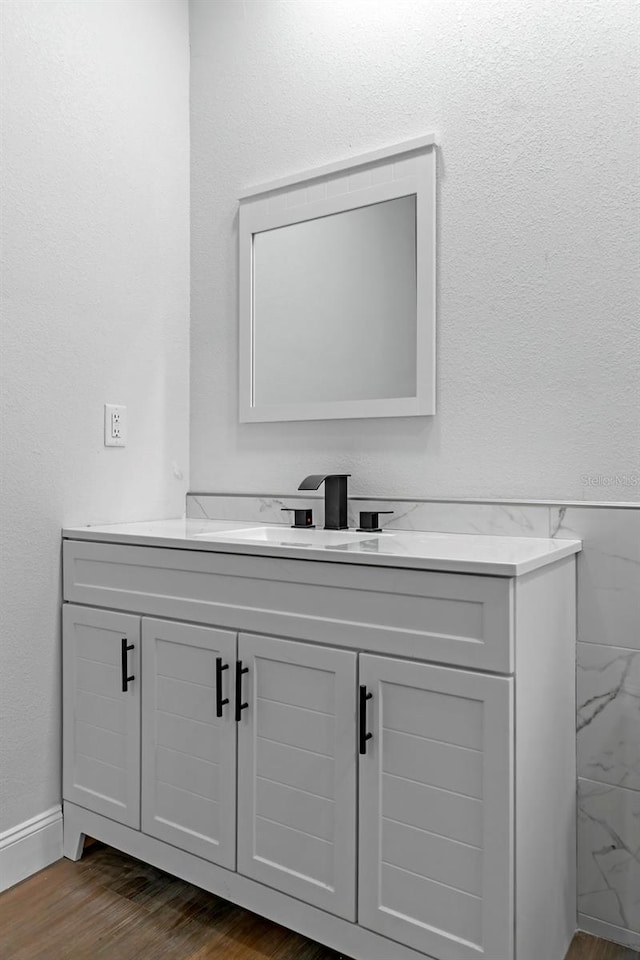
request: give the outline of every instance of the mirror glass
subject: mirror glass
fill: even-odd
[[[416,194],[253,233],[253,404],[291,404],[415,397],[417,376],[416,351],[417,323],[416,273]]]

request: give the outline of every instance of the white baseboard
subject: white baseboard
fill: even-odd
[[[582,914],[578,914],[578,926],[580,930],[598,937],[618,943],[636,949],[640,949],[640,932],[636,932]]]
[[[5,890],[35,873],[62,857],[62,812],[60,804],[0,834],[0,891]]]

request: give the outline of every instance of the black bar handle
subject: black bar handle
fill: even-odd
[[[121,670],[122,692],[127,692],[128,688],[128,683],[135,679],[134,675],[128,675],[128,651],[133,650],[134,648],[134,644],[128,644],[126,636],[121,639]]]
[[[235,719],[238,723],[241,719],[241,711],[249,706],[248,702],[242,702],[242,675],[249,672],[249,668],[242,665],[242,660],[237,660],[236,665],[235,690]]]
[[[220,719],[223,715],[223,706],[229,703],[229,698],[222,698],[222,672],[228,669],[230,665],[222,663],[222,657],[216,657],[216,716]]]
[[[359,690],[359,753],[362,755],[366,754],[366,744],[368,740],[372,739],[373,734],[366,731],[367,721],[367,711],[366,704],[368,700],[372,699],[373,694],[367,691],[366,685],[360,685]]]

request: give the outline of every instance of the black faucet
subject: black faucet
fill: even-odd
[[[319,474],[307,476],[299,486],[298,490],[317,490],[324,481],[325,485],[325,521],[324,528],[331,530],[341,530],[348,529],[347,506],[347,478],[351,474],[339,474],[323,475]]]

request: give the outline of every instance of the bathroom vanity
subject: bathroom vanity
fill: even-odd
[[[575,925],[575,558],[580,542],[413,533],[335,534],[226,522],[179,520],[64,530],[63,735],[64,853],[78,860],[87,834],[359,960],[469,960],[562,960]]]

